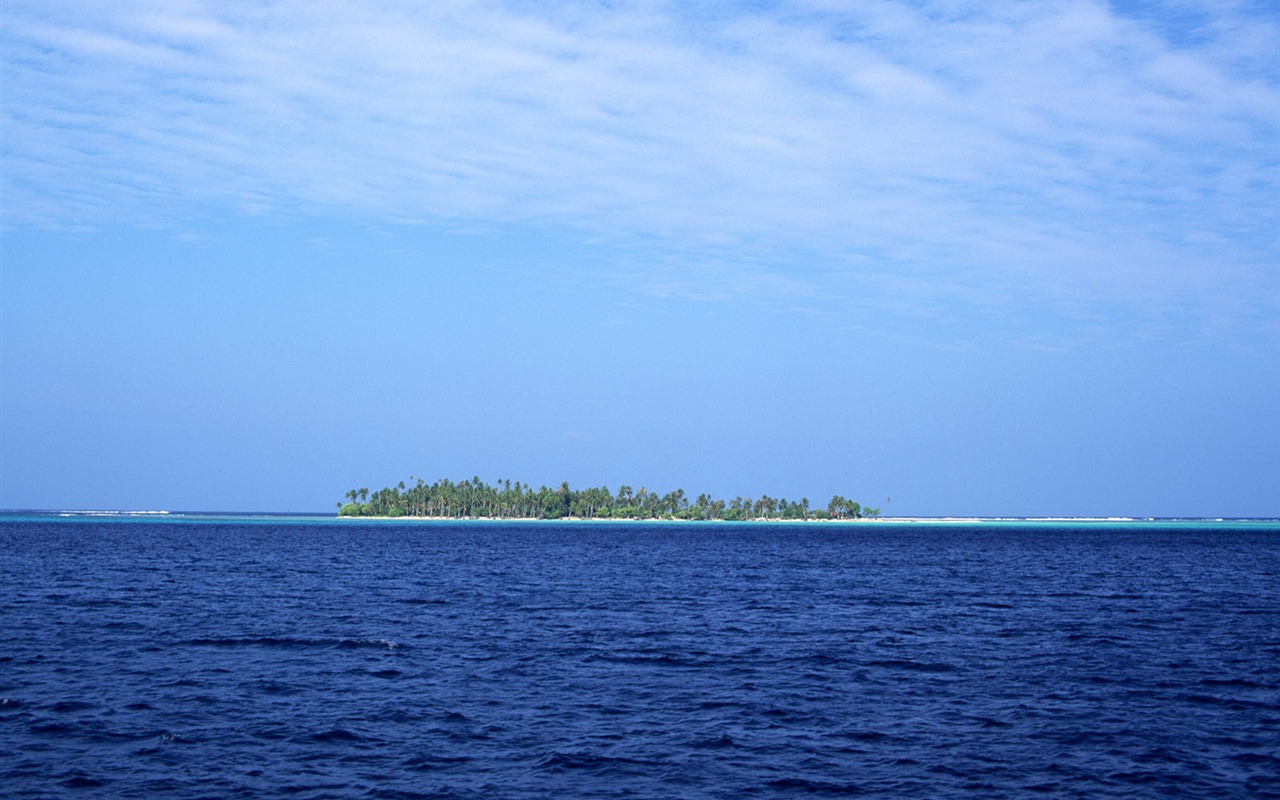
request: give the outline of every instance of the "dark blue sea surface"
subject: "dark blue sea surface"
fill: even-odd
[[[1280,527],[1260,523],[840,525],[390,523],[276,519],[158,519],[0,516],[0,795],[10,798],[584,798],[999,797],[1115,798],[1280,796]]]

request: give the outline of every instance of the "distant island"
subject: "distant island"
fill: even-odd
[[[663,493],[622,485],[615,494],[606,487],[572,490],[566,481],[555,489],[502,480],[494,487],[477,477],[456,483],[444,478],[430,485],[411,476],[408,488],[404,482],[371,493],[367,488],[351,489],[337,505],[341,517],[394,517],[456,519],[473,518],[553,520],[557,519],[706,520],[737,521],[774,520],[793,521],[877,518],[881,512],[837,495],[823,508],[811,508],[808,497],[794,501],[762,495],[759,499],[736,497],[727,501],[703,493],[692,499],[682,488]]]

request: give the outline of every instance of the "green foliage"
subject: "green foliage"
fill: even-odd
[[[825,509],[811,510],[808,497],[795,502],[763,496],[756,500],[739,496],[727,502],[703,493],[692,502],[683,489],[660,493],[623,484],[615,495],[606,487],[572,490],[566,481],[554,490],[544,486],[535,490],[529,485],[502,479],[493,487],[477,477],[456,483],[444,478],[432,484],[410,477],[411,487],[404,483],[371,492],[368,488],[351,489],[344,495],[345,503],[339,503],[339,516],[532,519],[650,519],[739,521],[758,520],[854,519],[879,516],[879,510],[866,508],[837,494]]]

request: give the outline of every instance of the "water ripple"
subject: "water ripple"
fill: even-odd
[[[682,526],[343,526],[123,523],[6,524],[0,527],[0,780],[7,798],[440,798],[747,797],[1118,798],[1280,796],[1280,531],[1100,533],[1078,530],[689,528]]]

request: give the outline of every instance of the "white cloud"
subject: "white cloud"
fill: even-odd
[[[140,219],[197,217],[212,208],[285,215],[297,212],[443,221],[542,221],[615,237],[660,237],[686,253],[745,246],[781,253],[795,244],[856,269],[978,276],[1079,299],[1117,291],[1133,298],[1206,291],[1226,302],[1238,290],[1276,314],[1279,247],[1280,21],[1240,5],[1174,4],[1191,22],[1177,32],[1103,3],[805,3],[716,16],[662,3],[600,5],[457,2],[406,11],[400,4],[294,0],[263,5],[133,1],[67,6],[12,1],[5,6],[3,215],[6,226],[103,224]],[[1209,270],[1225,270],[1233,284],[1205,286]]]

